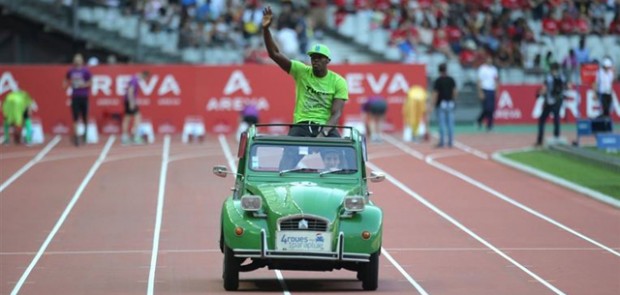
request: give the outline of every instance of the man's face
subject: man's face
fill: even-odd
[[[340,164],[340,158],[338,154],[339,153],[329,153],[323,157],[323,161],[326,169],[339,168]]]
[[[322,71],[326,69],[328,64],[330,60],[325,56],[321,54],[318,54],[314,53],[310,55],[311,63],[314,72],[315,71]]]

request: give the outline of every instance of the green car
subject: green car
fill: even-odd
[[[275,125],[258,125],[251,127],[240,136],[237,173],[228,171],[226,166],[215,166],[212,173],[223,178],[228,174],[236,175],[233,193],[224,201],[221,212],[221,225],[220,248],[224,255],[223,276],[225,290],[237,290],[239,286],[239,272],[251,271],[264,267],[283,270],[330,271],[337,269],[346,269],[356,272],[364,290],[376,290],[378,286],[378,270],[382,241],[382,231],[383,219],[382,210],[371,201],[367,181],[378,182],[385,179],[384,174],[372,172],[368,176],[365,165],[366,155],[365,137],[354,128],[337,126],[345,136],[339,138],[323,137],[316,138],[266,134],[258,131]]]

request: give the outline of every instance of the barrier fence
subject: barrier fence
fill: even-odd
[[[103,65],[90,68],[93,74],[90,98],[90,117],[95,120],[102,133],[118,133],[125,90],[132,75],[143,70],[151,71],[151,76],[139,85],[138,104],[144,117],[149,119],[157,133],[181,133],[186,117],[202,117],[208,132],[223,133],[234,132],[239,119],[239,112],[245,103],[253,103],[259,108],[261,123],[291,123],[294,104],[294,83],[292,78],[275,65],[201,66],[189,65]],[[416,84],[426,88],[425,65],[392,64],[369,64],[365,65],[333,65],[330,69],[344,76],[348,84],[350,97],[345,107],[342,123],[359,118],[362,103],[371,95],[381,95],[389,101],[385,127],[389,131],[402,130],[402,104],[409,88]],[[71,124],[69,102],[70,93],[62,87],[68,65],[17,66],[3,65],[0,70],[0,100],[4,99],[7,93],[19,87],[29,92],[39,105],[39,109],[35,116],[41,119],[46,133],[69,133]],[[504,85],[498,90],[496,118],[497,124],[514,123],[534,123],[541,110],[541,102],[535,99],[536,85]],[[571,121],[578,115],[592,117],[598,115],[599,105],[595,96],[584,88],[573,91],[566,101],[563,114]],[[617,97],[614,93],[613,117],[618,118],[620,111]],[[615,92],[620,94],[620,85],[615,85]]]

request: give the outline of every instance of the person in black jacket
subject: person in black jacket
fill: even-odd
[[[553,133],[555,138],[558,139],[560,134],[560,112],[564,96],[564,92],[567,87],[567,81],[566,79],[559,70],[559,64],[556,62],[551,64],[550,71],[546,76],[540,92],[544,99],[543,109],[538,121],[538,131],[536,143],[536,146],[541,146],[543,142],[544,131],[547,118],[552,114],[554,127]]]

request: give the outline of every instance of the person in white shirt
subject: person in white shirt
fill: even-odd
[[[610,113],[612,104],[612,86],[614,79],[615,72],[614,74],[613,64],[612,60],[608,57],[603,59],[601,66],[603,67],[597,71],[595,83],[592,86],[593,89],[598,95],[602,110],[602,117],[610,117]]]
[[[478,94],[482,105],[482,109],[477,121],[478,129],[482,128],[482,121],[486,119],[486,127],[487,131],[491,131],[493,128],[493,117],[496,105],[495,104],[496,90],[499,83],[499,77],[497,68],[494,66],[492,57],[488,56],[485,63],[478,68]]]

